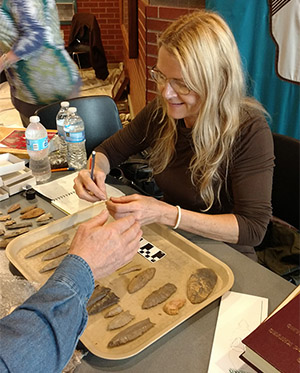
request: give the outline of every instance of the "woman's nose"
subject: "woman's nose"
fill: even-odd
[[[169,82],[168,80],[162,88],[161,93],[164,98],[168,99],[172,98],[177,97],[177,94]]]

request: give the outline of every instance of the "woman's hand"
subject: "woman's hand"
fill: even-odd
[[[169,205],[154,198],[136,194],[126,196],[118,197],[111,197],[106,203],[107,208],[109,212],[116,220],[129,215],[133,215],[136,220],[142,225],[149,224],[155,222],[159,222],[163,223],[162,218],[164,214],[164,209]]]
[[[94,174],[94,180],[91,179],[90,171],[86,170],[81,170],[78,175],[74,180],[74,184],[73,188],[75,189],[76,193],[80,198],[91,202],[95,202],[101,200],[105,200],[107,199],[105,183],[106,175],[101,169],[95,169]]]

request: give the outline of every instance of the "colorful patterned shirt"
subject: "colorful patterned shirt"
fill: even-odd
[[[0,0],[0,54],[5,53],[11,50],[21,59],[14,64],[5,72],[12,91],[12,95],[18,99],[27,103],[38,105],[44,105],[60,100],[68,98],[71,94],[74,88],[80,84],[80,79],[77,67],[65,49],[60,30],[60,25],[55,0]]]

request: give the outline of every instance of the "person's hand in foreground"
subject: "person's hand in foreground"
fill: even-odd
[[[71,357],[77,344],[79,338],[86,326],[88,317],[86,309],[86,304],[94,289],[94,280],[108,275],[131,260],[137,252],[141,235],[140,225],[135,220],[133,216],[128,216],[117,221],[105,224],[109,216],[108,211],[104,210],[96,217],[80,225],[71,243],[70,252],[42,287],[9,315],[0,320],[0,347],[0,372],[61,372]]]
[[[142,233],[140,226],[133,216],[128,216],[113,222],[104,225],[109,216],[108,210],[104,210],[100,214],[88,221],[80,225],[70,247],[69,253],[77,255],[83,258],[90,266],[95,279],[106,276],[113,272],[130,261],[137,252],[139,248],[139,244]]]

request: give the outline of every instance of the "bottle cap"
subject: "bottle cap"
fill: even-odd
[[[69,113],[76,113],[77,112],[77,108],[75,107],[71,107],[68,109]]]
[[[61,107],[62,107],[66,108],[70,106],[70,103],[67,101],[62,101],[61,103]]]
[[[31,123],[36,123],[40,122],[40,120],[39,116],[31,116],[29,119]]]

